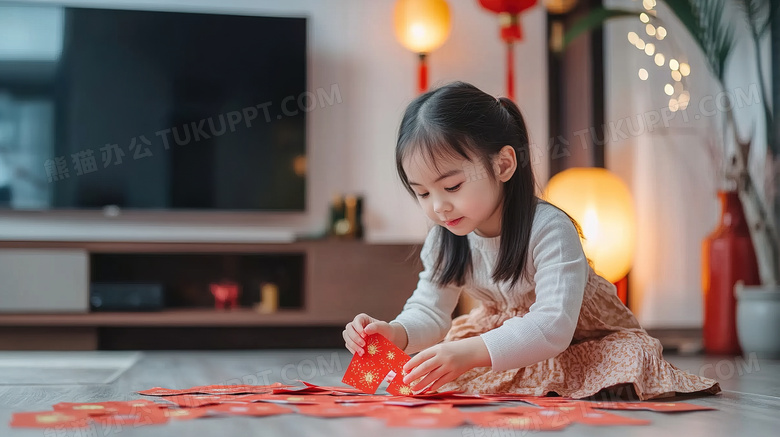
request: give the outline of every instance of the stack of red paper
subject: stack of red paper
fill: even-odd
[[[53,406],[54,411],[44,412],[14,413],[10,426],[15,427],[60,428],[85,428],[96,424],[116,428],[163,424],[171,420],[185,420],[218,416],[269,416],[294,413],[324,418],[366,416],[383,420],[387,426],[427,428],[448,428],[469,424],[482,427],[528,430],[558,430],[575,423],[591,425],[645,425],[651,422],[601,411],[619,409],[645,409],[664,412],[707,410],[712,408],[688,404],[648,402],[588,402],[555,397],[532,397],[513,394],[467,395],[455,392],[412,394],[411,388],[403,382],[403,366],[411,358],[383,337],[376,335],[367,337],[364,356],[355,355],[342,381],[354,387],[323,387],[301,381],[304,387],[276,384],[259,386],[243,385],[202,386],[181,390],[157,387],[137,393],[157,397],[166,403],[143,400],[121,402],[61,403]],[[497,406],[489,411],[461,409],[454,406]],[[391,395],[374,395],[384,380],[389,383],[387,390]]]
[[[138,393],[157,397],[161,402],[146,400],[85,403],[62,403],[55,405],[53,411],[45,412],[14,413],[10,426],[16,427],[59,428],[84,428],[97,425],[113,428],[134,427],[163,424],[171,420],[188,420],[207,417],[236,416],[269,416],[294,413],[324,418],[365,416],[383,420],[387,426],[427,428],[447,428],[470,424],[476,426],[536,430],[555,430],[564,428],[573,423],[592,425],[643,425],[651,422],[601,411],[605,409],[647,409],[662,412],[704,410],[712,408],[688,404],[611,402],[607,403],[580,401],[561,398],[502,395],[465,395],[457,393],[434,393],[412,396],[369,395],[347,387],[322,387],[304,382],[304,387],[294,387],[277,384],[265,386],[207,386],[176,390],[155,387]],[[469,411],[468,406],[496,406],[489,411]]]

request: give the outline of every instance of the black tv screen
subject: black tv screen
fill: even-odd
[[[307,109],[312,107],[306,99],[306,19],[193,13],[36,6],[0,3],[0,207],[15,209],[92,209],[115,205],[125,209],[301,211],[305,209],[305,125]]]

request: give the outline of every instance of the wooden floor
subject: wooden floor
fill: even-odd
[[[377,437],[402,433],[408,436],[465,436],[522,435],[519,431],[498,431],[468,426],[440,431],[405,429],[385,429],[381,420],[367,418],[323,419],[292,415],[261,418],[219,418],[172,422],[165,425],[118,429],[95,429],[91,434],[76,430],[46,433],[42,430],[11,429],[7,426],[13,412],[50,410],[52,405],[59,402],[82,402],[139,399],[134,392],[152,387],[185,388],[201,385],[224,383],[266,384],[278,381],[291,383],[298,378],[323,385],[338,385],[351,357],[343,350],[267,351],[230,352],[145,352],[133,366],[110,384],[56,385],[0,385],[0,436],[72,437],[131,436],[257,436],[270,435],[301,436],[366,436]],[[677,366],[690,372],[718,379],[724,391],[718,396],[688,399],[684,402],[713,406],[717,411],[668,414],[641,411],[617,412],[627,416],[652,420],[652,425],[627,427],[592,427],[576,424],[555,435],[625,436],[627,432],[634,436],[674,435],[687,437],[748,436],[778,435],[780,422],[780,362],[738,358],[666,356],[668,360]]]

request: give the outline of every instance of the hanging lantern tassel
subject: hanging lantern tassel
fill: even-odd
[[[520,13],[536,5],[538,0],[479,0],[480,5],[484,8],[498,14],[500,30],[500,36],[502,40],[506,45],[506,83],[507,97],[514,101],[515,96],[514,65],[514,49],[515,43],[521,41],[523,36],[520,24]]]
[[[424,53],[420,53],[419,56],[418,84],[418,93],[423,93],[427,91],[428,87],[428,76],[427,55]]]
[[[522,30],[519,23],[519,14],[505,13],[499,13],[500,32],[501,38],[506,44],[506,83],[507,97],[512,100],[515,100],[514,77],[514,42],[522,40]]]

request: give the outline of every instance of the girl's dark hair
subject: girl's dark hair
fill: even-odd
[[[524,275],[532,224],[538,200],[535,194],[535,181],[530,162],[529,138],[526,125],[518,106],[508,98],[496,98],[467,83],[455,82],[428,92],[418,97],[407,107],[400,126],[396,152],[396,165],[401,181],[412,196],[416,196],[403,167],[404,159],[418,151],[428,164],[437,169],[436,163],[439,158],[463,158],[469,161],[478,160],[488,169],[487,176],[496,181],[492,160],[504,146],[514,147],[518,163],[515,173],[503,186],[500,248],[497,263],[491,277],[495,281],[511,281],[512,286]],[[468,239],[440,229],[438,235],[440,249],[434,267],[433,281],[441,286],[453,283],[459,286],[464,285],[467,273],[472,269]]]

